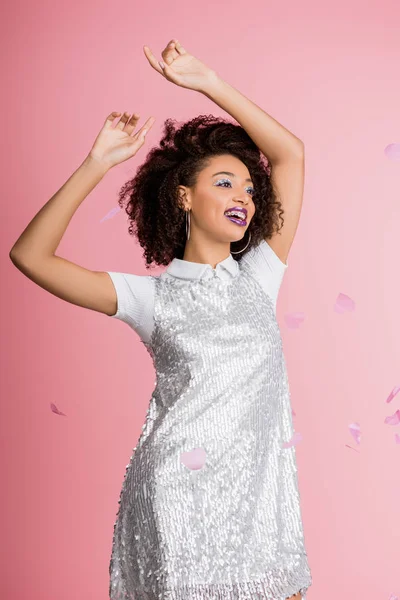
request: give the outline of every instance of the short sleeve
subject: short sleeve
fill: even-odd
[[[128,324],[140,337],[145,342],[149,342],[153,328],[154,318],[154,280],[152,276],[143,276],[131,274],[114,272],[107,272],[112,280],[117,296],[117,312],[110,318],[116,318]]]
[[[283,263],[266,240],[262,240],[258,245],[254,247],[242,257],[241,262],[243,261],[249,264],[253,273],[266,293],[272,298],[275,310],[279,291],[288,263]]]

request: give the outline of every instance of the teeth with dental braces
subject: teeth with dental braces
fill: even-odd
[[[240,211],[235,211],[235,210],[233,211],[228,211],[224,214],[227,216],[237,216],[243,220],[245,219],[245,217],[244,213]]]

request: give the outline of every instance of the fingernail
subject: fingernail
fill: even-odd
[[[143,130],[143,134],[142,132],[143,137],[145,137],[147,133],[148,130]]]
[[[164,69],[165,65],[164,65],[163,61],[158,61],[161,68]]]

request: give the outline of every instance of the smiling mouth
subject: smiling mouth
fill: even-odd
[[[240,226],[244,226],[247,225],[247,222],[245,218],[240,218],[236,216],[233,215],[229,215],[225,214],[225,217],[231,221],[232,222]]]

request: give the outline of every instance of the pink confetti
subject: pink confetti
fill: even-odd
[[[292,416],[295,417],[296,415],[295,411],[292,409]]]
[[[287,325],[290,329],[298,329],[300,324],[304,321],[305,315],[303,312],[294,312],[285,315],[284,318]]]
[[[391,402],[392,400],[395,396],[400,390],[400,386],[395,386],[391,392],[386,400],[387,403]]]
[[[51,403],[50,405],[52,412],[53,412],[58,415],[65,416],[66,416],[65,414],[60,411],[59,410],[54,403]]]
[[[355,304],[353,300],[348,296],[344,294],[340,293],[339,294],[336,300],[334,307],[335,312],[342,314],[345,312],[349,312],[354,310],[355,308]]]
[[[361,435],[360,432],[360,427],[359,423],[353,423],[349,425],[349,429],[351,434],[355,440],[357,444],[360,444]]]
[[[397,434],[396,432],[395,436],[395,440],[396,444],[400,444],[400,434]]]
[[[182,452],[180,456],[182,463],[188,468],[193,470],[197,470],[203,467],[205,463],[206,457],[206,451],[202,448],[196,448],[192,450],[187,452]]]
[[[400,160],[400,143],[394,143],[387,145],[384,151],[386,157],[390,159],[391,160]]]
[[[121,207],[117,206],[119,207],[115,207],[108,212],[106,216],[102,218],[100,222],[110,219],[113,217],[122,210]]]
[[[282,448],[290,448],[297,445],[302,439],[302,435],[298,432],[295,432],[290,441],[286,442],[285,441],[282,445]]]
[[[346,447],[353,450],[357,452],[358,452],[360,451],[352,447],[347,444],[345,444],[345,448]]]
[[[400,422],[400,410],[397,410],[392,416],[386,417],[384,423],[390,425],[398,425]]]

